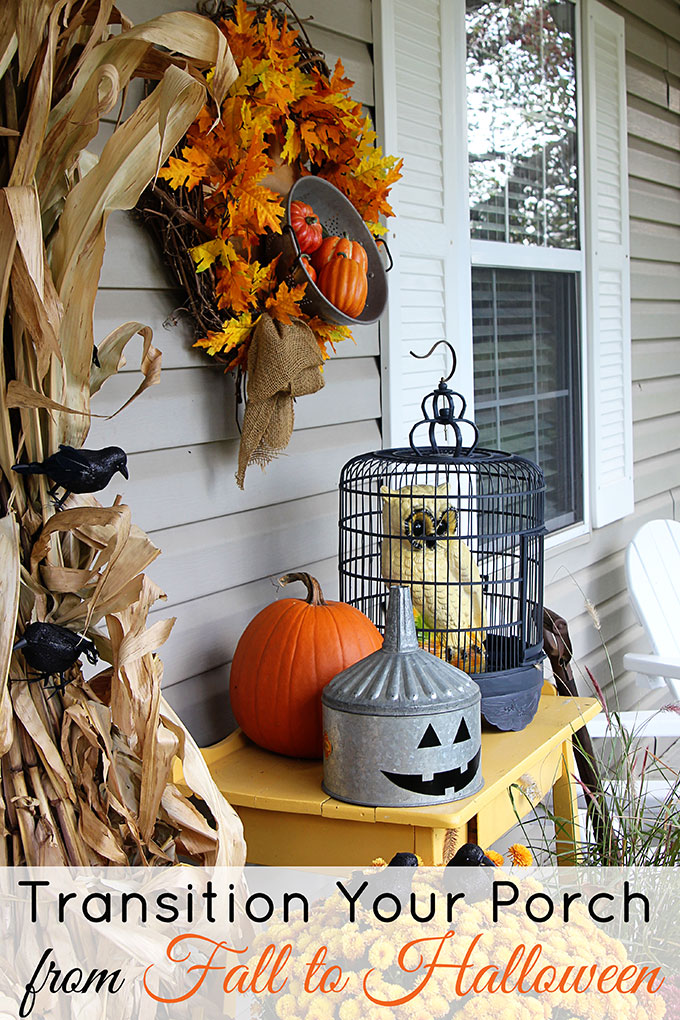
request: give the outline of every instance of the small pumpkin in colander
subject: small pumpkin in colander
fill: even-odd
[[[348,316],[355,318],[360,315],[366,304],[368,293],[368,281],[366,272],[358,262],[350,258],[345,254],[340,253],[332,257],[323,267],[318,276],[318,287],[327,299],[341,312]]]
[[[290,207],[290,221],[302,252],[311,253],[317,250],[322,243],[323,237],[323,229],[318,217],[310,205],[299,201],[293,201]]]
[[[363,268],[364,272],[368,272],[368,258],[365,248],[360,242],[351,240],[346,234],[339,236],[330,236],[324,239],[321,244],[314,252],[312,258],[315,267],[318,273],[335,255],[343,255],[356,262]]]

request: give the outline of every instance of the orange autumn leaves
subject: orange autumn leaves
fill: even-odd
[[[212,272],[216,304],[224,320],[224,328],[196,341],[212,355],[226,355],[232,367],[243,360],[251,332],[264,310],[284,324],[298,317],[310,324],[323,350],[350,335],[349,330],[305,315],[300,306],[306,286],[277,279],[276,259],[267,263],[261,252],[263,234],[281,234],[286,205],[280,194],[267,185],[278,164],[289,164],[295,177],[314,172],[332,182],[351,200],[374,234],[385,232],[379,218],[393,214],[387,198],[392,184],[399,179],[401,163],[374,146],[375,135],[359,104],[348,96],[353,83],[344,77],[340,61],[329,79],[309,64],[301,68],[296,30],[268,11],[262,18],[237,0],[233,19],[220,24],[241,73],[223,103],[216,123],[214,109],[204,108],[188,132],[179,156],[172,156],[158,174],[171,188],[202,189],[205,226],[213,237],[191,250],[197,272]]]

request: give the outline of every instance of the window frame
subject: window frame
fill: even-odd
[[[471,277],[473,256],[470,229],[466,73],[465,0],[418,0],[422,16],[414,21],[412,0],[371,0],[375,61],[376,128],[385,149],[405,156],[405,179],[390,195],[396,218],[387,222],[394,267],[389,279],[390,299],[379,325],[383,447],[403,446],[419,411],[423,383],[449,371],[448,359],[435,351],[426,373],[407,356],[414,348],[423,356],[437,338],[452,342],[459,358],[453,384],[474,408]],[[600,529],[634,512],[634,463],[632,403],[630,273],[625,19],[600,0],[575,0],[577,28],[577,97],[580,112],[577,141],[580,149],[580,286],[577,293],[581,331],[581,385],[583,521],[548,535],[546,548],[579,546]],[[474,259],[503,269],[513,259],[524,268],[541,269],[539,259],[549,258],[566,272],[574,252],[518,245],[480,250],[478,244],[500,244],[475,240]],[[620,234],[613,240],[608,226],[612,201],[620,207]],[[600,152],[599,139],[603,124],[607,138],[611,127],[616,136],[616,150]],[[420,109],[427,112],[425,135],[411,133]],[[421,158],[420,139],[426,139],[428,152]],[[608,86],[616,75],[615,98]]]
[[[586,241],[586,168],[584,154],[583,26],[581,0],[565,0],[573,4],[575,12],[578,185],[578,233],[580,246],[576,249],[555,248],[470,238],[470,271],[477,267],[574,273],[578,275],[577,285],[580,371],[581,466],[583,479],[582,490],[582,520],[558,529],[546,536],[546,548],[551,550],[591,532],[590,496],[590,443],[588,405],[587,285],[585,245]],[[465,0],[455,0],[457,28],[466,38],[465,23]],[[467,133],[460,152],[467,168],[469,156]],[[466,65],[460,70],[466,90]],[[469,207],[469,192],[466,197]]]

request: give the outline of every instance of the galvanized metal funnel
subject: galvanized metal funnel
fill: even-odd
[[[478,791],[483,782],[481,774],[481,724],[479,687],[463,672],[419,647],[416,635],[410,589],[395,585],[390,591],[383,647],[338,675],[325,688],[322,695],[324,734],[324,790],[335,798],[357,804],[400,807],[429,805],[462,799]]]

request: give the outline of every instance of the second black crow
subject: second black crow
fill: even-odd
[[[392,857],[387,866],[376,874],[370,877],[370,892],[373,897],[386,893],[396,895],[403,905],[407,902],[415,873],[413,869],[418,868],[418,858],[413,852],[398,852]]]
[[[59,450],[44,461],[13,465],[13,470],[21,474],[45,475],[55,483],[49,494],[55,498],[57,509],[61,509],[70,493],[88,493],[100,491],[106,487],[115,473],[120,472],[127,480],[128,476],[126,452],[120,448],[113,446],[98,450],[77,449],[66,445],[60,445]],[[65,490],[60,500],[56,500],[56,490],[61,487]]]
[[[85,655],[91,664],[97,664],[98,654],[93,642],[79,634],[59,625],[45,622],[33,622],[26,627],[22,637],[14,646],[14,650],[21,650],[29,666],[39,673],[35,680],[45,680],[58,675],[62,682],[60,686],[64,686],[64,674],[74,665],[81,655]]]
[[[467,843],[460,847],[454,856],[450,861],[448,866],[455,867],[496,867],[493,862],[484,852],[480,846],[474,843]]]
[[[474,904],[490,898],[492,891],[493,877],[488,868],[495,869],[495,864],[486,855],[481,847],[474,843],[467,843],[460,847],[454,856],[449,862],[445,871],[445,884],[449,891],[454,891],[454,883],[456,892],[464,892],[466,904]],[[464,868],[473,870],[459,873],[455,871],[448,873],[448,868]],[[457,875],[455,883],[452,878]]]

